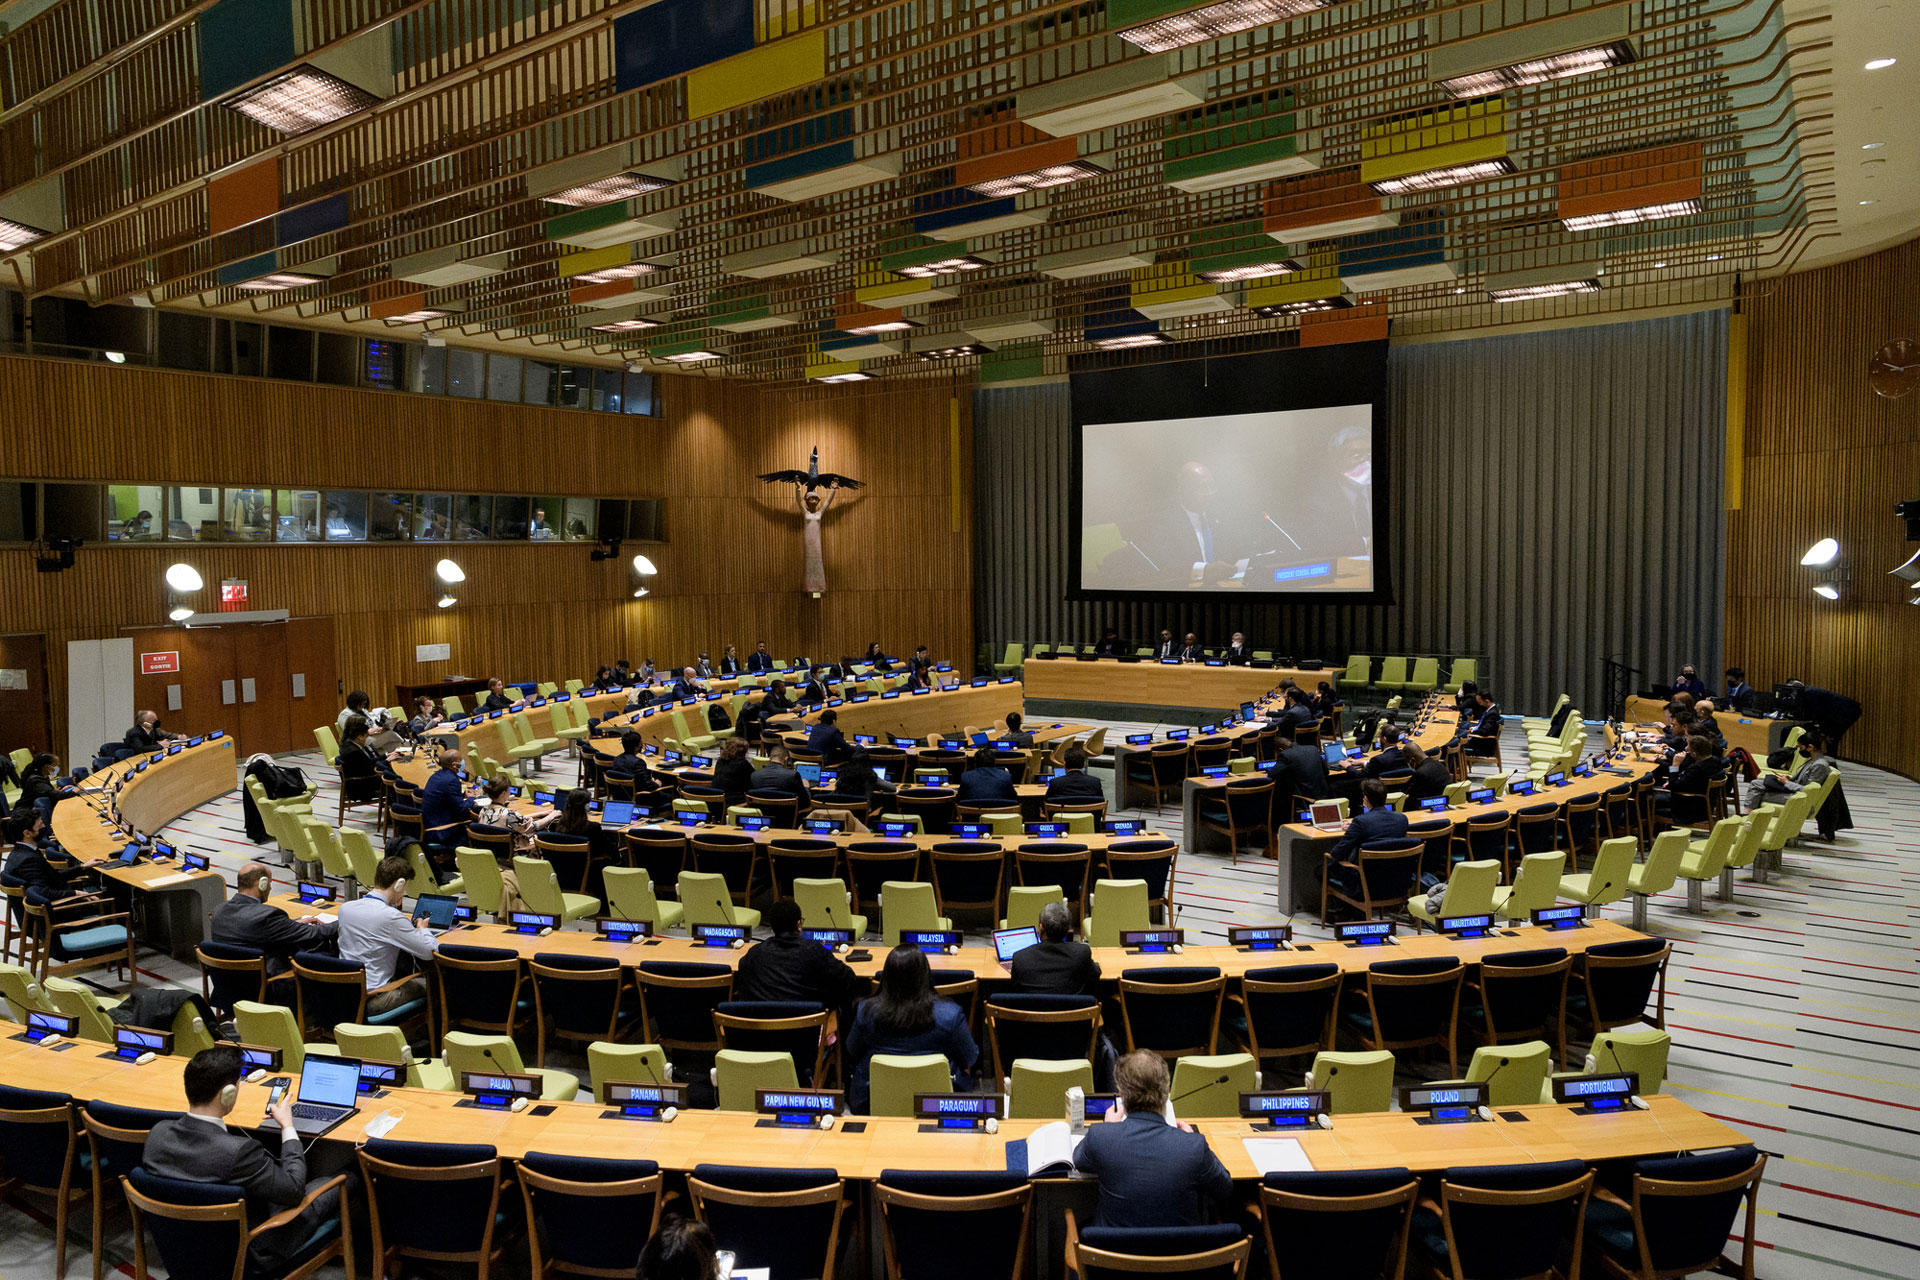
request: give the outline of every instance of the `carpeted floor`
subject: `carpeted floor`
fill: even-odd
[[[1689,916],[1680,890],[1654,900],[1648,927],[1675,943],[1669,982],[1669,1027],[1675,1041],[1667,1090],[1749,1134],[1771,1155],[1761,1202],[1759,1274],[1767,1280],[1859,1276],[1904,1280],[1920,1274],[1920,976],[1916,966],[1916,888],[1920,888],[1920,785],[1873,769],[1842,764],[1855,827],[1829,846],[1814,837],[1787,851],[1784,870],[1762,886],[1737,875],[1734,903],[1708,898],[1705,916]],[[1182,854],[1174,891],[1181,925],[1204,938],[1224,939],[1227,925],[1275,921],[1272,866],[1261,858]],[[237,792],[181,818],[166,834],[176,842],[208,855],[230,877],[256,850],[245,837]],[[51,1280],[52,1248],[44,1212],[15,1203],[0,1205],[0,1280]],[[199,986],[197,972],[167,958],[148,955],[140,961],[144,975]],[[107,1264],[131,1274],[131,1240],[121,1213],[109,1228]],[[315,813],[332,815],[332,772],[312,752],[288,759],[324,783]],[[82,1276],[90,1267],[84,1211],[77,1216],[68,1272]],[[543,775],[562,785],[573,781],[573,765],[557,763]],[[1180,814],[1172,808],[1154,819],[1159,828],[1179,835]],[[1293,922],[1308,937],[1325,932],[1304,913]],[[586,1073],[584,1060],[550,1056],[550,1064]],[[1112,735],[1164,726],[1111,722]],[[1508,730],[1520,759],[1526,754],[1517,724]],[[1624,920],[1624,902],[1607,913]]]

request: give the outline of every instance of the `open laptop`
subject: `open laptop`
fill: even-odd
[[[818,763],[801,761],[795,764],[795,769],[805,783],[810,787],[819,785],[822,771],[822,766]]]
[[[1311,825],[1320,830],[1333,831],[1344,831],[1348,821],[1341,814],[1340,805],[1335,801],[1315,801],[1309,809]]]
[[[1017,952],[1038,943],[1037,930],[1032,925],[993,931],[993,940],[998,960],[1003,966],[1008,965]]]
[[[1323,744],[1323,755],[1329,767],[1342,767],[1348,758],[1346,748],[1339,741],[1332,741]]]
[[[356,1111],[360,1076],[360,1060],[307,1054],[301,1069],[297,1099],[292,1109],[295,1130],[303,1138],[310,1140],[328,1133]]]
[[[425,915],[429,931],[437,936],[455,926],[455,911],[458,900],[455,896],[436,894],[420,894],[416,900],[415,915]]]

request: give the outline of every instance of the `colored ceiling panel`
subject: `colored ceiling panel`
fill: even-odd
[[[1561,167],[1558,189],[1558,213],[1563,222],[1577,230],[1698,213],[1703,194],[1702,155],[1699,143],[1685,143],[1572,162]]]
[[[198,57],[201,100],[212,101],[239,87],[293,63],[296,57],[292,0],[221,0],[199,15],[194,30]]]
[[[1303,347],[1330,345],[1366,341],[1385,341],[1389,335],[1388,305],[1383,302],[1374,302],[1346,309],[1308,313],[1300,317],[1299,344]]]
[[[1371,184],[1405,182],[1421,175],[1460,166],[1487,165],[1506,161],[1508,154],[1504,98],[1494,97],[1374,122],[1363,127],[1361,138],[1361,180]]]
[[[207,205],[210,230],[217,234],[278,215],[280,200],[279,164],[277,158],[269,158],[212,179],[207,185]]]
[[[1164,177],[1168,185],[1188,192],[1201,192],[1310,170],[1318,166],[1318,157],[1307,154],[1297,130],[1291,89],[1280,89],[1214,103],[1170,117],[1162,146]]]
[[[811,84],[826,73],[826,31],[818,27],[687,73],[687,98],[689,118],[699,119]]]
[[[1290,178],[1272,185],[1265,200],[1264,228],[1274,239],[1289,243],[1325,239],[1398,225],[1400,213],[1385,209],[1383,199],[1361,180],[1358,167],[1348,167]]]
[[[345,227],[350,218],[349,199],[345,192],[290,209],[277,215],[276,242],[282,246],[293,245]]]
[[[689,73],[699,68],[752,50],[755,46],[754,0],[657,0],[653,4],[631,8],[613,22],[616,92],[623,92]]]

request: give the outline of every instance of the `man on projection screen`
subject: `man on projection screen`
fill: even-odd
[[[1218,491],[1212,472],[1201,462],[1189,460],[1179,467],[1168,503],[1134,521],[1123,521],[1124,544],[1109,556],[1102,567],[1102,576],[1127,586],[1177,588],[1201,581],[1216,582],[1242,574],[1255,547],[1247,514],[1218,505]]]

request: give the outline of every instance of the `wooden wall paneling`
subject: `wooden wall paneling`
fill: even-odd
[[[0,752],[9,753],[16,748],[25,747],[36,752],[56,749],[53,745],[45,636],[37,634],[0,635],[0,669],[24,672],[25,687],[18,689],[0,687],[0,722],[8,726],[6,741],[0,744]]]
[[[325,723],[332,723],[344,702],[337,688],[334,624],[330,617],[291,618],[285,625],[287,653],[286,666],[288,674],[287,713],[289,740],[294,750],[304,749],[314,740],[310,728]],[[291,686],[294,674],[305,676],[304,696],[296,696]]]
[[[21,607],[8,625],[47,634],[57,736],[64,733],[65,643],[162,623],[168,605],[161,574],[176,559],[193,563],[210,585],[228,576],[248,580],[250,606],[325,620],[332,637],[331,671],[310,670],[306,702],[289,705],[291,745],[305,749],[312,725],[333,722],[344,690],[363,688],[385,705],[394,685],[456,674],[560,680],[622,656],[673,667],[734,642],[744,655],[759,638],[782,656],[856,651],[873,639],[895,653],[922,643],[966,666],[973,650],[971,527],[951,528],[951,510],[971,511],[970,404],[962,400],[957,496],[949,438],[950,388],[927,385],[811,401],[720,379],[661,378],[662,418],[650,419],[195,374],[0,357],[0,420],[48,424],[21,436],[4,467],[18,477],[212,484],[657,497],[666,501],[668,544],[625,547],[619,560],[592,563],[586,546],[567,544],[423,544],[410,547],[186,544],[82,549],[72,571],[37,576],[25,551],[0,551],[0,590]],[[824,536],[829,591],[818,601],[801,592],[802,532],[791,490],[761,484],[758,473],[804,465],[817,443],[822,466],[867,482],[836,500]],[[467,571],[454,608],[438,610],[433,564],[446,554]],[[644,550],[661,568],[638,601],[628,558]],[[449,644],[446,662],[416,662],[416,645]]]
[[[149,709],[158,713],[163,727],[176,732],[198,733],[220,727],[238,734],[234,710],[222,703],[223,682],[234,678],[234,640],[225,629],[165,627],[123,627],[134,642],[133,688],[136,712]],[[145,653],[178,653],[178,670],[172,673],[141,675],[141,656]],[[180,689],[181,709],[169,710],[168,688],[176,686]]]
[[[1906,603],[1914,588],[1887,573],[1914,552],[1892,504],[1920,497],[1920,393],[1889,400],[1872,392],[1865,373],[1871,354],[1892,337],[1920,337],[1920,245],[1920,241],[1771,283],[1745,305],[1749,331],[1742,509],[1728,513],[1727,653],[1759,687],[1795,676],[1858,699],[1866,713],[1842,743],[1843,756],[1920,778],[1920,609]],[[1808,545],[1829,535],[1841,543],[1846,574],[1838,602],[1813,596],[1815,572],[1798,564]]]

